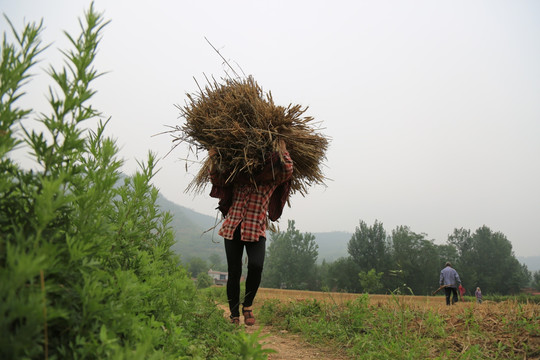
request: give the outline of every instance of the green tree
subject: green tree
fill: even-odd
[[[532,285],[535,289],[540,291],[540,270],[536,271],[532,274]]]
[[[198,257],[194,257],[190,259],[189,264],[189,271],[191,274],[192,278],[197,278],[200,272],[207,272],[209,269],[208,264],[202,259]]]
[[[317,271],[319,278],[320,286],[319,290],[324,291],[328,291],[331,289],[329,285],[329,275],[328,271],[330,265],[324,258],[321,264],[317,266]]]
[[[222,263],[222,259],[220,255],[215,253],[213,253],[209,256],[208,260],[210,265],[210,269],[218,271],[227,271],[227,266]]]
[[[475,263],[477,259],[477,252],[474,248],[474,241],[470,230],[462,228],[458,229],[456,228],[448,237],[447,244],[456,248],[457,256],[455,261],[451,262],[458,272],[465,287],[472,287],[480,286],[484,292],[489,289],[484,286],[480,285],[477,271],[478,267]]]
[[[452,264],[456,264],[458,261],[458,252],[455,246],[450,244],[441,244],[443,245],[438,245],[437,248],[439,255],[441,270],[443,265],[443,264],[447,262],[451,262]]]
[[[309,233],[302,234],[296,229],[294,220],[289,220],[287,231],[274,233],[271,237],[270,243],[267,250],[267,258],[265,262],[265,268],[262,281],[263,286],[278,288],[285,286],[291,289],[306,289],[313,290],[318,289],[317,283],[316,262],[318,255],[318,246],[315,241],[315,237]]]
[[[383,272],[387,271],[390,259],[389,246],[387,236],[382,223],[376,220],[373,226],[369,226],[363,221],[356,227],[355,231],[348,244],[348,252],[353,260],[363,272],[367,272],[372,269],[376,269],[376,271]]]
[[[433,290],[433,286],[438,283],[438,276],[441,260],[440,255],[440,251],[433,241],[425,239],[425,234],[418,234],[412,231],[406,226],[398,226],[392,233],[392,243],[393,261],[395,266],[402,271],[400,275],[400,281],[404,283],[416,294],[428,294]]]
[[[502,232],[494,232],[488,227],[484,225],[471,234],[470,230],[455,230],[453,234],[449,236],[448,243],[457,245],[459,257],[456,266],[463,282],[470,288],[479,286],[486,292],[505,294],[510,294],[519,292],[521,288],[527,284],[527,280],[530,276],[526,267],[520,264],[513,252],[511,243]]]
[[[467,229],[462,228],[458,229],[456,228],[448,237],[447,243],[455,247],[457,251],[457,255],[459,259],[469,255],[469,251],[473,245],[473,240],[471,236],[471,231]]]
[[[383,274],[382,272],[376,272],[374,268],[367,272],[362,272],[362,271],[358,273],[360,283],[364,292],[372,294],[377,292],[381,289],[383,285],[381,281]]]
[[[197,288],[201,289],[210,287],[214,283],[212,277],[205,272],[200,272],[197,277]]]
[[[342,257],[331,263],[328,266],[325,286],[332,291],[343,291],[353,293],[357,293],[361,291],[360,283],[358,278],[358,274],[361,270],[354,260],[350,257]]]

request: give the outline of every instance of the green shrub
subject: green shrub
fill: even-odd
[[[198,274],[196,284],[197,282],[197,288],[202,289],[210,287],[213,283],[213,279],[207,273],[203,272],[202,272]]]
[[[209,301],[216,303],[226,304],[227,302],[226,287],[224,286],[210,286],[210,287],[203,289],[200,290],[202,295],[206,297]]]
[[[151,153],[135,175],[122,178],[120,170],[123,161],[117,158],[118,149],[113,139],[104,136],[106,122],[99,121],[96,130],[85,132],[80,124],[100,116],[88,102],[95,92],[89,85],[99,74],[92,66],[102,31],[107,23],[92,5],[81,22],[81,33],[77,38],[66,33],[74,49],[65,51],[66,65],[61,69],[50,67],[48,72],[56,84],[49,89],[48,100],[51,110],[37,118],[45,130],[41,132],[21,126],[23,136],[18,136],[16,128],[33,110],[17,108],[17,101],[23,94],[21,87],[31,79],[28,72],[43,49],[39,37],[43,24],[29,23],[19,34],[9,21],[15,40],[13,44],[3,38],[0,71],[0,267],[0,359],[71,359],[236,358],[239,344],[249,342],[248,350],[254,347],[254,338],[245,339],[228,324],[215,304],[198,295],[193,282],[170,249],[174,239],[170,226],[171,214],[160,212],[155,203],[159,192],[149,183],[155,173],[155,156]],[[38,165],[38,170],[24,170],[8,156],[14,148],[24,143]]]

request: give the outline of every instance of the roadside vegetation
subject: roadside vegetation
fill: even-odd
[[[331,347],[351,358],[361,359],[513,359],[536,358],[540,357],[540,304],[524,304],[513,301],[477,304],[468,301],[447,308],[442,302],[426,303],[425,298],[418,302],[408,300],[408,296],[398,296],[394,295],[376,296],[376,300],[370,299],[370,295],[359,295],[356,299],[341,303],[306,298],[303,292],[300,299],[290,300],[294,296],[294,291],[287,291],[288,301],[278,297],[260,300],[259,318],[264,323],[288,332],[300,334],[305,341],[320,347]]]
[[[105,136],[107,121],[100,120],[100,113],[89,103],[95,92],[90,85],[101,74],[92,66],[106,21],[91,5],[81,20],[81,33],[76,35],[66,34],[72,47],[64,50],[65,62],[63,67],[50,66],[48,70],[52,83],[47,94],[49,109],[20,108],[20,100],[24,95],[23,87],[33,79],[30,70],[46,47],[39,41],[44,22],[26,24],[20,32],[10,21],[11,33],[3,35],[0,69],[0,221],[0,359],[224,359],[237,358],[262,359],[266,353],[259,344],[257,334],[248,335],[234,329],[210,299],[198,292],[190,276],[171,249],[174,239],[170,213],[161,212],[156,204],[158,192],[150,183],[156,171],[156,158],[151,152],[134,175],[125,178],[120,171],[122,160],[117,157],[118,149],[113,139]],[[14,148],[23,148],[36,163],[35,169],[24,169],[9,157]],[[25,126],[23,119],[37,119],[38,127]]]
[[[271,328],[274,333],[299,335],[305,342],[324,350],[333,349],[338,358],[363,359],[532,359],[540,357],[540,304],[534,296],[497,296],[486,299],[479,305],[474,297],[465,297],[464,301],[452,306],[445,306],[444,296],[419,296],[398,294],[378,295],[322,292],[261,288],[255,302],[255,314],[262,327]],[[225,287],[211,287],[202,291],[215,302],[226,306]]]

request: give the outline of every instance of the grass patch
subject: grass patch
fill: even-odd
[[[328,346],[344,350],[353,358],[372,359],[417,359],[421,358],[440,359],[517,359],[530,358],[539,355],[540,341],[540,306],[533,304],[524,304],[514,301],[478,305],[470,302],[448,307],[440,304],[416,303],[390,296],[386,302],[380,301],[373,303],[366,294],[353,300],[339,304],[331,301],[308,299],[281,301],[277,299],[266,299],[260,305],[259,317],[261,322],[301,335],[310,343]]]

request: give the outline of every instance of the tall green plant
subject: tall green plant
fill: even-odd
[[[22,126],[22,139],[16,137],[15,128],[32,110],[16,108],[16,102],[22,94],[21,88],[30,78],[27,72],[43,49],[39,41],[42,24],[28,24],[20,34],[11,26],[16,41],[13,45],[4,38],[0,71],[0,141],[0,346],[0,359],[116,358],[121,359],[182,358],[234,358],[239,347],[224,334],[232,329],[214,304],[198,298],[192,281],[170,249],[174,239],[170,226],[171,217],[156,207],[158,192],[150,183],[157,169],[155,156],[151,153],[135,175],[124,178],[119,171],[123,161],[117,158],[118,149],[114,140],[104,135],[107,122],[99,121],[95,130],[86,132],[81,124],[100,115],[88,102],[95,92],[89,85],[100,75],[92,66],[103,28],[108,24],[91,5],[81,22],[81,34],[75,38],[66,33],[73,49],[63,52],[67,63],[61,70],[51,66],[48,71],[56,86],[49,88],[48,100],[51,110],[37,119],[44,125],[45,133]],[[18,144],[25,144],[39,166],[36,170],[22,170],[8,155]],[[232,336],[244,341],[235,332]]]
[[[29,193],[23,188],[33,188],[35,183],[33,174],[23,174],[7,156],[22,141],[15,136],[15,127],[31,110],[17,107],[16,102],[23,94],[21,89],[29,77],[29,70],[36,62],[36,57],[43,49],[39,37],[43,24],[29,23],[20,34],[16,32],[11,22],[6,18],[15,36],[16,44],[9,43],[5,33],[2,44],[0,70],[0,162],[0,244],[0,310],[2,315],[0,319],[1,332],[0,339],[0,351],[10,358],[23,352],[31,356],[42,352],[39,344],[28,344],[21,340],[25,338],[41,338],[45,328],[43,287],[40,288],[41,271],[47,259],[45,255],[32,250],[33,239],[27,238],[25,229],[30,225],[25,216],[29,207],[28,201]]]

